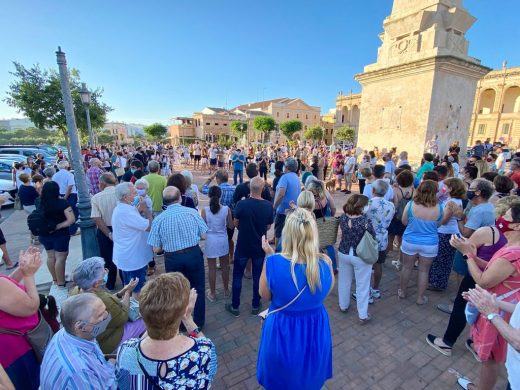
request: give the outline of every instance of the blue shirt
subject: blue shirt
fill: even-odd
[[[242,154],[238,155],[234,154],[232,158],[233,166],[234,170],[237,171],[242,171],[244,168],[245,157]]]
[[[228,206],[228,207],[232,206],[233,202],[233,197],[235,190],[235,186],[232,185],[226,182],[227,183],[223,183],[219,184],[220,189],[222,190],[222,194],[220,202],[223,206]],[[201,190],[201,194],[207,195],[211,186],[212,185],[206,184],[204,184]]]
[[[195,209],[182,206],[178,204],[169,205],[166,210],[155,218],[152,224],[147,243],[154,247],[160,247],[167,252],[174,252],[198,245],[201,237],[207,232],[208,228],[205,222]]]
[[[40,372],[40,388],[43,390],[50,390],[75,389],[80,390],[117,389],[117,384],[115,374],[115,367],[110,363],[106,361],[97,341],[95,339],[91,341],[83,339],[67,333],[64,329],[60,329],[53,337],[46,349]]]
[[[277,185],[275,200],[277,200],[280,189],[285,188],[285,193],[281,203],[277,208],[276,211],[277,214],[285,214],[286,210],[290,208],[289,204],[292,201],[296,203],[299,195],[301,191],[299,179],[297,174],[293,172],[288,172],[282,175]]]
[[[487,202],[476,206],[471,207],[470,211],[469,211],[465,227],[476,231],[478,228],[485,226],[495,226],[495,211],[494,207],[491,203]]]

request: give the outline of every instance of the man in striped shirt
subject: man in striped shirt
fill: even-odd
[[[40,389],[45,390],[51,389],[55,390],[70,389],[84,390],[89,389],[117,389],[114,364],[106,361],[97,341],[96,337],[105,331],[111,317],[101,299],[91,293],[82,293],[69,298],[63,303],[60,314],[63,328],[55,334],[46,349],[40,372]]]

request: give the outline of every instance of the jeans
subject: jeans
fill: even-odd
[[[240,305],[240,297],[244,272],[249,258],[236,256],[234,258],[232,289],[232,306],[234,309],[238,309]],[[252,308],[260,308],[259,281],[263,266],[264,257],[259,258],[252,258],[252,268],[253,290]]]
[[[366,183],[366,179],[358,179],[359,187],[360,194],[364,194],[363,193]]]
[[[165,256],[164,260],[166,272],[180,272],[189,280],[191,287],[196,289],[198,295],[195,306],[193,315],[195,323],[201,328],[205,322],[205,275],[203,254],[199,246],[197,246],[184,253],[175,254],[170,252],[165,252]]]
[[[350,294],[352,283],[352,278],[355,277],[356,285],[356,299],[359,319],[366,319],[368,316],[368,311],[370,288],[372,269],[372,265],[366,263],[358,257],[353,255],[353,251],[351,248],[348,256],[338,251],[338,296],[340,309],[345,310],[349,308],[350,302]]]
[[[106,288],[110,290],[114,289],[117,278],[117,266],[113,262],[113,241],[108,237],[100,230],[98,229],[96,234],[100,251],[100,256],[105,260],[105,266],[108,270],[108,279],[106,284]],[[112,231],[112,227],[108,227],[110,231]]]
[[[465,310],[467,302],[462,296],[462,293],[467,291],[470,289],[475,288],[475,282],[472,277],[468,274],[463,279],[456,296],[453,307],[448,326],[444,335],[443,340],[448,346],[453,347],[458,338],[463,331],[466,325],[466,321]]]
[[[236,187],[237,183],[237,176],[239,176],[239,180],[241,185],[243,182],[243,170],[236,170],[235,168],[234,173],[234,184]]]
[[[68,196],[67,200],[73,211],[73,212],[77,222],[78,221],[79,213],[79,211],[77,207],[78,199],[78,198],[77,194],[72,193]],[[78,226],[76,222],[69,227],[69,231],[71,235],[73,235],[77,232],[78,228]]]
[[[330,258],[332,262],[332,266],[334,271],[338,270],[337,269],[337,264],[336,253],[335,249],[333,245],[330,245],[325,248],[326,252],[326,253]]]

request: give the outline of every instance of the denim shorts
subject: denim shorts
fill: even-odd
[[[61,235],[39,236],[38,238],[40,242],[44,247],[47,251],[52,250],[59,252],[66,252],[69,250],[70,234],[59,234]]]
[[[415,244],[408,242],[403,239],[401,246],[401,251],[405,254],[411,256],[420,255],[418,256],[429,258],[433,258],[437,256],[438,252],[438,245],[427,245]]]
[[[140,292],[146,281],[146,276],[148,265],[147,265],[143,267],[143,268],[131,271],[121,271],[122,274],[123,284],[126,285],[129,283],[132,278],[139,278],[139,281],[133,291],[133,292],[138,293]]]

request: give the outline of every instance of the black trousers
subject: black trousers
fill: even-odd
[[[109,271],[108,275],[108,279],[106,284],[106,288],[110,290],[114,289],[117,278],[117,266],[113,262],[113,241],[102,232],[101,230],[97,229],[97,238],[99,246],[100,251],[100,255],[105,261],[105,266]],[[108,227],[109,230],[112,231],[112,227]]]
[[[366,179],[358,179],[359,187],[360,194],[364,194],[363,193],[365,187],[366,181]]]
[[[444,342],[451,347],[453,346],[464,329],[466,325],[466,321],[465,310],[467,302],[462,296],[462,293],[474,288],[476,283],[469,273],[463,278],[453,305],[453,310],[450,318],[449,323],[443,338]]]

